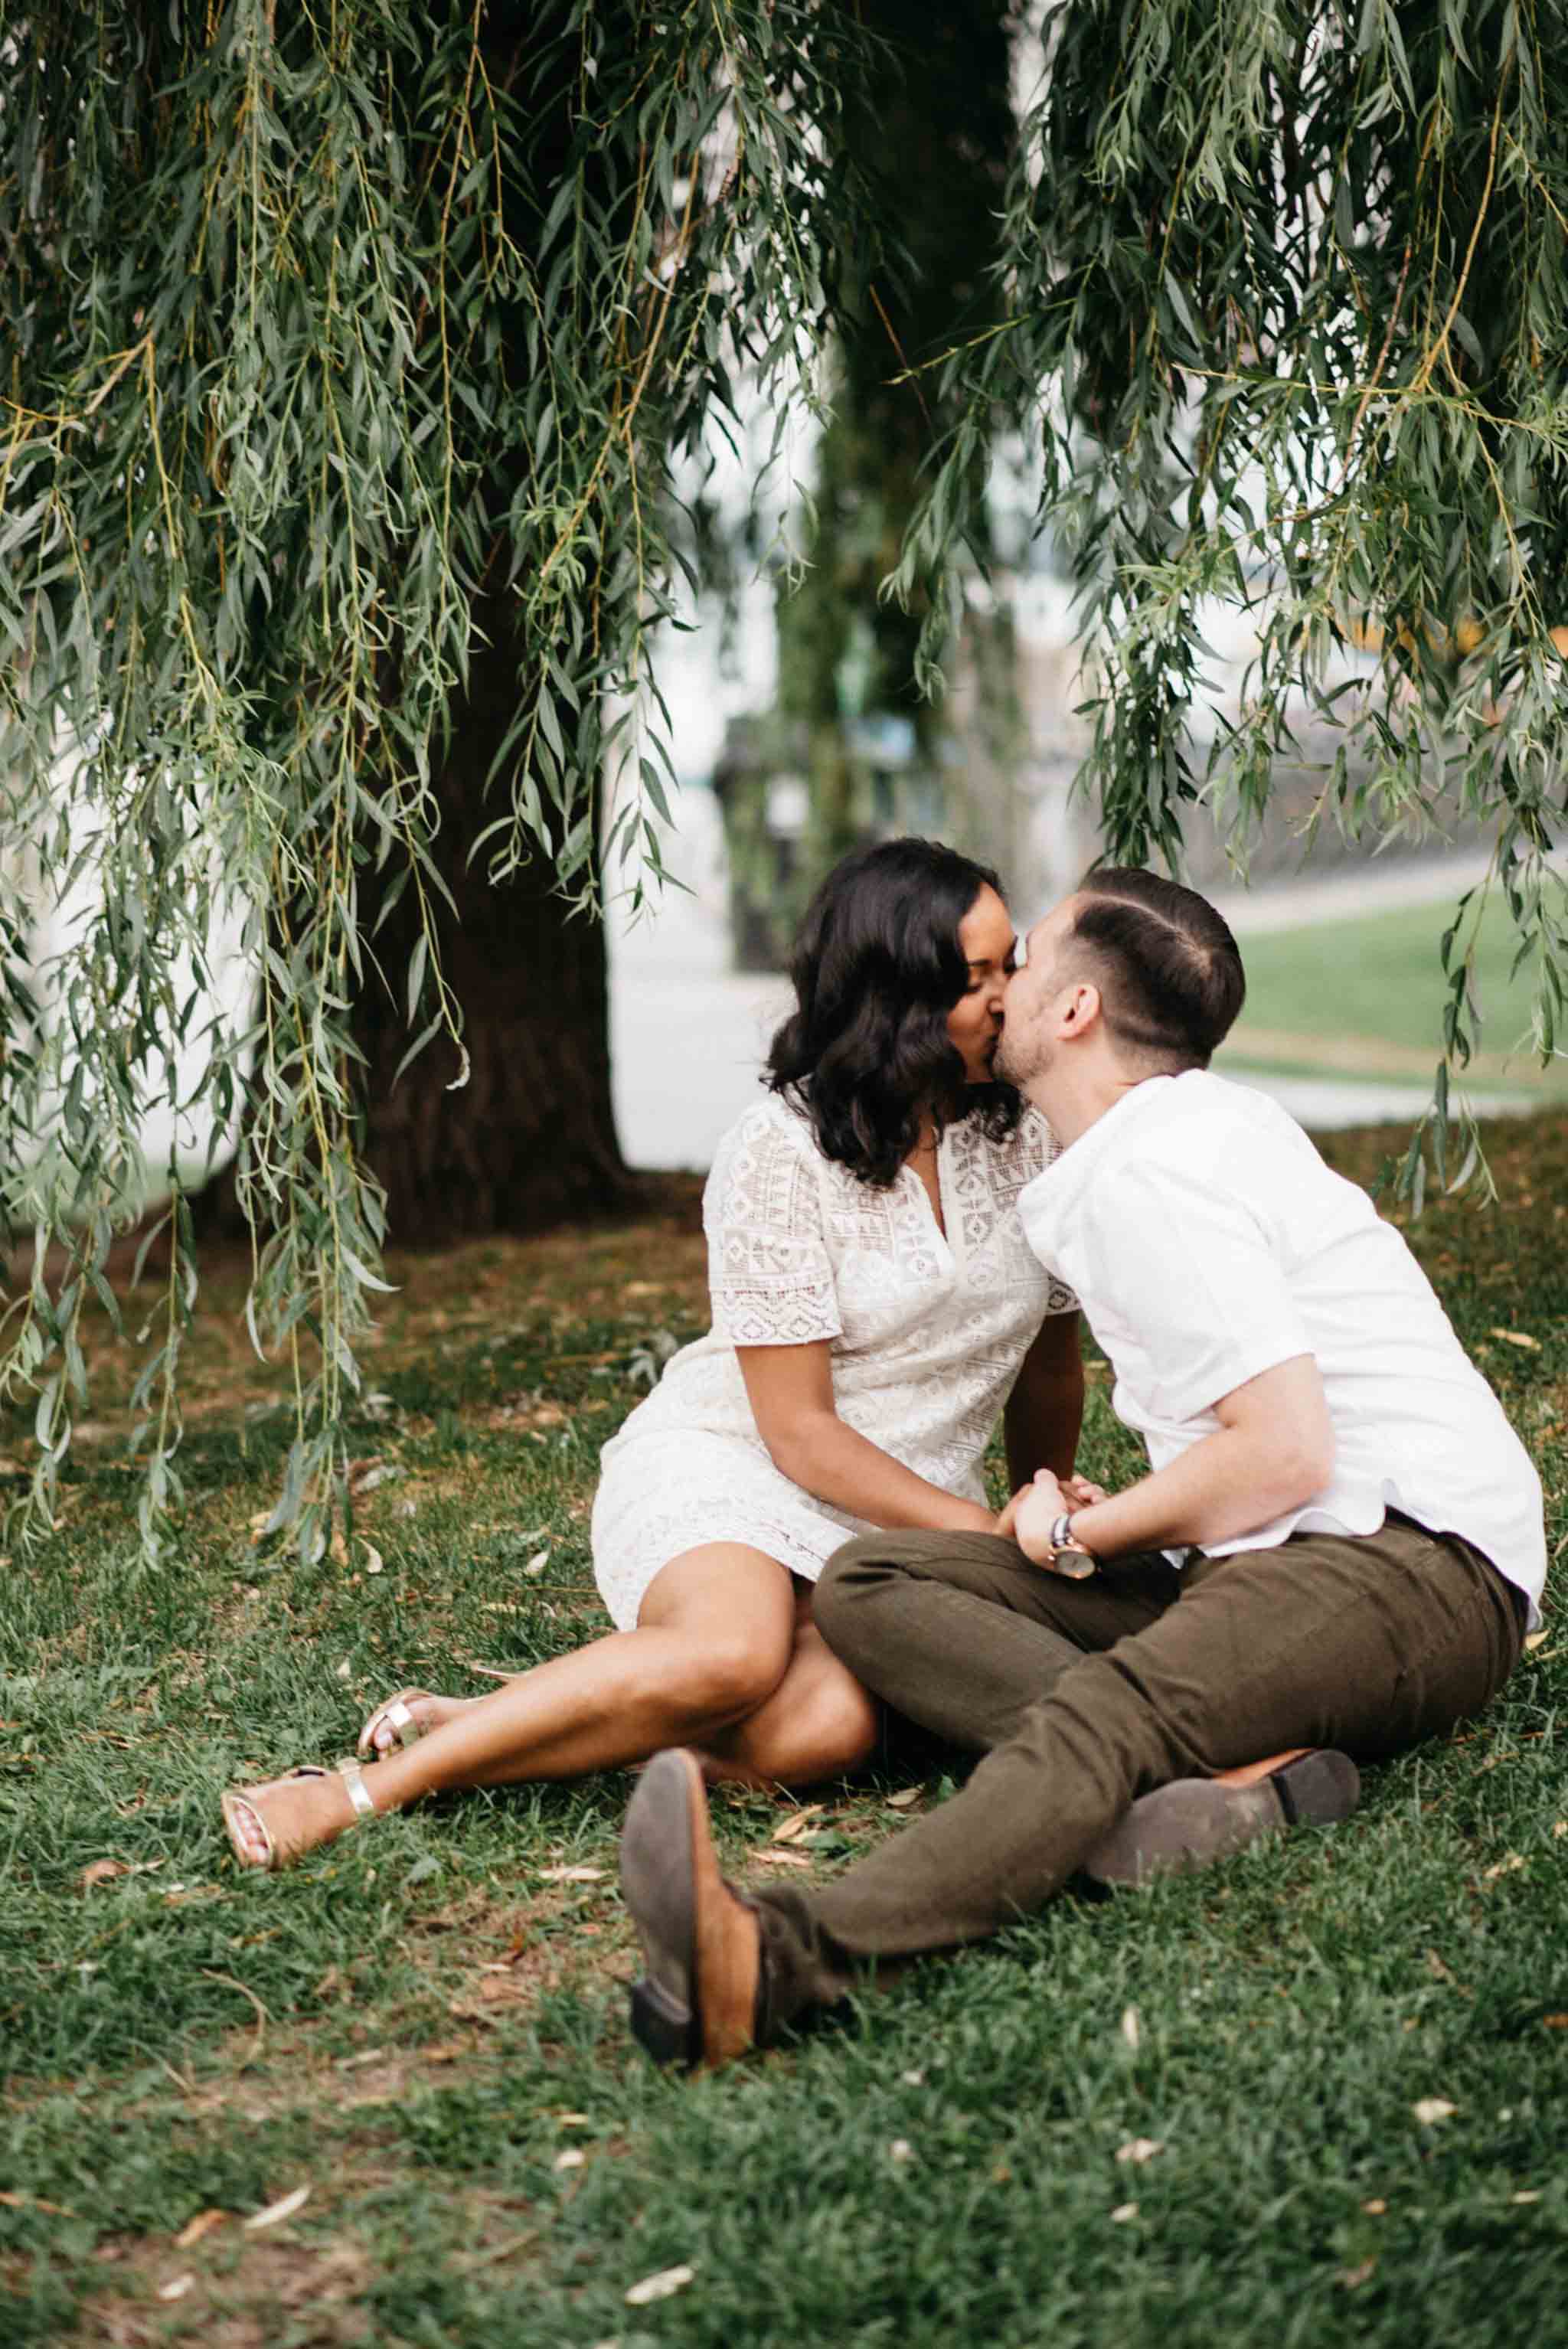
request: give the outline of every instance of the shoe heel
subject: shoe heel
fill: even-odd
[[[1313,1749],[1272,1775],[1267,1783],[1274,1789],[1286,1824],[1332,1824],[1349,1816],[1357,1806],[1361,1783],[1357,1766],[1347,1754],[1334,1749]]]
[[[645,1978],[633,1984],[629,1992],[630,2025],[634,2035],[654,2061],[661,2064],[678,2064],[693,2069],[701,2054],[696,2020],[689,2011],[666,1996],[654,1981]]]

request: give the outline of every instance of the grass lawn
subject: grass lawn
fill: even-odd
[[[1453,918],[1452,904],[1444,903],[1244,939],[1248,1000],[1226,1056],[1231,1061],[1430,1078],[1440,1053],[1441,1019],[1448,991],[1439,957],[1440,938]],[[1568,1066],[1559,1062],[1544,1075],[1529,1050],[1531,972],[1511,975],[1518,941],[1505,906],[1493,897],[1476,930],[1475,987],[1484,1019],[1477,1078],[1532,1091],[1568,1092]]]
[[[22,2344],[439,2344],[439,2349],[712,2349],[748,2344],[1185,2349],[1547,2343],[1560,2337],[1568,2232],[1561,2122],[1568,2088],[1568,1646],[1555,1616],[1501,1702],[1460,1737],[1373,1775],[1354,1820],[1243,1856],[1201,1878],[1099,1904],[1068,1896],[984,1950],[920,1967],[785,2051],[695,2083],[657,2075],[630,2043],[624,2011],[634,1951],[613,1877],[625,1778],[450,1801],[356,1832],[284,1878],[237,1873],[220,1828],[219,1789],[290,1762],[346,1752],[369,1704],[405,1682],[464,1686],[469,1661],[526,1663],[599,1629],[585,1525],[597,1446],[636,1397],[633,1362],[654,1332],[693,1333],[706,1318],[694,1186],[642,1225],[407,1262],[371,1360],[351,1554],[309,1574],[252,1546],[286,1441],[266,1378],[219,1324],[195,1351],[189,1533],[178,1563],[154,1575],[137,1564],[114,1409],[88,1433],[58,1537],[6,1560],[0,1657],[0,2340]],[[1553,1545],[1568,1543],[1568,1116],[1496,1129],[1500,1211],[1440,1206],[1414,1235],[1446,1300],[1543,1467]],[[877,1778],[828,1791],[809,1836],[775,1842],[795,1806],[738,1795],[717,1806],[727,1860],[744,1880],[828,1871],[910,1816]],[[1095,1377],[1086,1464],[1114,1480],[1136,1464]],[[1395,1129],[1333,1137],[1335,1162],[1369,1182],[1405,1139]],[[18,1413],[0,1468],[18,1488],[28,1421]],[[689,2267],[671,2295],[628,2304],[628,2287]],[[940,1765],[913,1801],[943,1798]]]

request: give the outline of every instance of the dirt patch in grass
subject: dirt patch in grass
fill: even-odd
[[[287,2230],[271,2241],[244,2237],[237,2220],[229,2217],[194,2247],[182,2251],[173,2240],[116,2239],[98,2246],[95,2260],[115,2272],[111,2290],[88,2300],[69,2340],[74,2349],[139,2349],[144,2344],[200,2339],[207,2349],[263,2349],[284,2330],[300,2349],[344,2349],[372,2338],[371,2318],[360,2302],[372,2272],[371,2259],[360,2246],[340,2239],[310,2243],[288,2239]]]

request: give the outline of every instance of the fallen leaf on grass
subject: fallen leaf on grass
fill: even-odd
[[[521,1569],[524,1575],[531,1577],[541,1575],[549,1560],[552,1553],[547,1547],[539,1550],[529,1558]]]
[[[1140,2206],[1135,2200],[1122,2204],[1113,2209],[1109,2215],[1112,2223],[1121,2224],[1129,2222],[1138,2216]]]
[[[1368,2259],[1355,2267],[1340,2271],[1336,2281],[1346,2290],[1355,2290],[1368,2281],[1376,2270],[1377,2262],[1375,2259]]]
[[[539,1879],[545,1882],[572,1883],[597,1882],[603,1879],[608,1872],[604,1868],[583,1865],[573,1865],[538,1870]]]
[[[312,2188],[307,2184],[296,2189],[242,2221],[245,2231],[260,2231],[283,2223],[296,2213],[309,2199]]]
[[[1140,2044],[1140,2023],[1139,2011],[1135,2005],[1130,2005],[1123,2012],[1119,2025],[1120,2036],[1130,2051],[1136,2053]]]
[[[1480,1880],[1484,1883],[1490,1883],[1506,1875],[1524,1868],[1527,1863],[1523,1856],[1511,1852],[1502,1859],[1483,1870]]]
[[[769,1848],[758,1852],[755,1857],[758,1863],[799,1868],[810,1868],[813,1863],[808,1855],[783,1849]]]
[[[382,1554],[375,1545],[364,1540],[361,1545],[366,1573],[377,1576],[384,1571],[384,1559]]]
[[[918,1785],[901,1789],[886,1797],[886,1806],[895,1809],[908,1809],[920,1801],[923,1793],[923,1787]]]
[[[815,1820],[822,1816],[826,1806],[820,1804],[813,1804],[803,1807],[787,1818],[774,1829],[771,1838],[772,1844],[782,1845],[794,1842],[808,1831]]]
[[[1379,2216],[1386,2215],[1387,2209],[1387,2200],[1381,2198],[1374,2198],[1362,2202],[1361,2209],[1367,2215]]]
[[[1539,2189],[1521,2189],[1512,2193],[1510,2199],[1514,2205],[1529,2205],[1541,2201],[1542,2194]]]
[[[898,2138],[890,2142],[888,2151],[890,2158],[895,2162],[903,2163],[913,2158],[914,2149],[912,2142],[905,2138]]]
[[[1554,1822],[1552,1832],[1554,1839],[1559,1839],[1568,1836],[1568,1819],[1560,1819]]]
[[[625,2304],[632,2306],[644,2306],[674,2295],[693,2282],[696,2271],[691,2265],[682,2264],[651,2274],[627,2289],[623,2295]]]
[[[1165,2148],[1164,2142],[1140,2137],[1127,2142],[1117,2149],[1115,2158],[1119,2164],[1142,2164],[1162,2153]]]
[[[157,2287],[157,2297],[163,2302],[175,2302],[184,2297],[194,2286],[196,2278],[193,2272],[188,2271]]]
[[[1451,2101],[1439,2097],[1426,2097],[1417,2101],[1411,2108],[1414,2116],[1422,2126],[1431,2127],[1454,2116],[1459,2108]]]
[[[351,1490],[359,1495],[367,1495],[387,1483],[401,1478],[407,1472],[401,1464],[387,1463],[372,1464],[356,1485],[351,1483]]]
[[[1527,1350],[1541,1350],[1540,1340],[1532,1335],[1522,1331],[1496,1327],[1488,1333],[1492,1337]]]
[[[1568,2029],[1568,2013],[1554,2013],[1542,2017],[1542,2026],[1551,2029]]]
[[[564,2149],[554,2158],[552,2168],[555,2172],[570,2171],[584,2167],[588,2158],[587,2154],[580,2148],[572,2147]]]
[[[0,2206],[15,2209],[36,2209],[51,2215],[75,2216],[75,2212],[44,2199],[12,2191],[0,2191]]]
[[[470,2051],[468,2042],[450,2041],[432,2044],[418,2051],[421,2060],[432,2064],[444,2064],[458,2061]]]
[[[85,1890],[124,1876],[129,1873],[129,1865],[122,1861],[104,1857],[88,1864],[81,1871],[77,1880],[80,1888]]]
[[[224,2223],[229,2214],[222,2209],[211,2208],[197,2213],[174,2239],[176,2248],[184,2249],[191,2248],[215,2228]]]

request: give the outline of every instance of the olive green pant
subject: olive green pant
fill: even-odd
[[[1012,1542],[991,1536],[904,1532],[860,1537],[835,1554],[818,1588],[814,1619],[856,1676],[901,1713],[983,1758],[962,1791],[820,1890],[758,1894],[765,1949],[764,2028],[773,2029],[804,2007],[841,1996],[860,1961],[897,1958],[981,1939],[1042,1903],[1072,1875],[1135,1798],[1176,1777],[1204,1776],[1293,1747],[1336,1746],[1362,1760],[1386,1757],[1449,1730],[1491,1700],[1519,1660],[1524,1601],[1477,1549],[1393,1515],[1379,1532],[1361,1538],[1298,1533],[1281,1547],[1173,1568],[1158,1555],[1114,1560],[1080,1583],[1034,1566]]]

